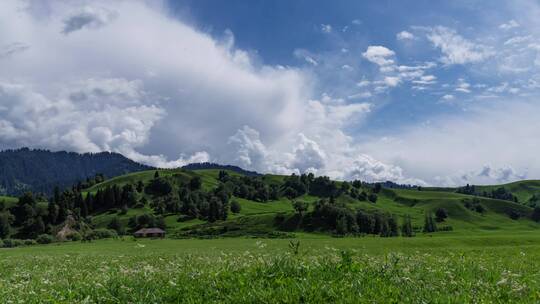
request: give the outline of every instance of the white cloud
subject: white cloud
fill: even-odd
[[[392,87],[394,87],[398,85],[401,81],[399,77],[394,77],[388,76],[384,78],[384,82],[387,86]]]
[[[441,26],[433,28],[432,27],[427,35],[428,40],[443,53],[443,57],[441,57],[441,61],[445,64],[449,65],[456,64],[463,64],[481,62],[493,55],[493,52],[487,47],[483,45],[469,41],[461,36],[454,30]]]
[[[518,22],[512,19],[506,23],[501,24],[499,27],[499,28],[503,30],[507,30],[519,27],[521,25]]]
[[[504,45],[509,45],[520,44],[531,41],[532,37],[533,36],[528,35],[526,36],[516,36],[511,38],[504,42]]]
[[[415,38],[415,36],[411,33],[407,31],[402,31],[397,34],[396,35],[396,39],[402,41],[410,40],[414,40]]]
[[[440,101],[445,103],[452,102],[455,98],[455,96],[451,94],[446,94],[442,96]]]
[[[349,65],[345,64],[344,66],[343,64],[341,68],[344,70],[349,71],[351,71],[355,69]]]
[[[376,139],[364,141],[361,150],[370,155],[376,155],[380,161],[398,166],[405,172],[414,172],[414,176],[432,184],[462,185],[466,182],[492,184],[502,181],[511,181],[520,179],[525,176],[540,176],[540,164],[537,160],[540,143],[537,139],[540,122],[537,118],[540,108],[534,99],[529,102],[520,101],[513,99],[510,107],[507,103],[492,101],[489,108],[483,103],[468,108],[467,112],[463,112],[453,115],[439,115],[431,118],[431,123],[412,126],[393,134],[393,139],[384,141]],[[478,176],[483,164],[497,164],[487,176]],[[509,174],[508,168],[513,168],[513,173]],[[462,176],[468,176],[467,181],[462,180]]]
[[[436,76],[432,75],[425,75],[423,76],[419,76],[421,77],[417,80],[413,80],[412,82],[416,84],[425,85],[429,85],[434,84],[438,81],[435,80],[437,79]]]
[[[331,33],[332,31],[332,26],[328,24],[321,24],[321,31],[324,33]]]
[[[383,46],[368,46],[367,50],[361,55],[369,61],[376,64],[380,66],[385,66],[394,64],[394,58],[395,52]]]
[[[457,91],[463,93],[471,93],[471,89],[470,91],[471,86],[469,83],[464,80],[465,79],[460,78],[459,80],[458,78],[458,82],[456,86],[455,91]]]
[[[330,174],[336,178],[344,178],[345,169],[360,152],[353,138],[344,131],[352,124],[361,124],[371,109],[370,103],[349,103],[345,99],[325,97],[313,100],[313,84],[309,71],[289,67],[264,65],[253,59],[250,53],[235,47],[233,33],[228,31],[216,39],[168,16],[164,3],[153,1],[89,1],[85,2],[49,1],[42,8],[21,9],[20,1],[2,1],[0,12],[0,46],[12,46],[2,49],[0,76],[0,149],[23,146],[84,152],[115,151],[141,162],[161,167],[176,167],[188,162],[211,161],[234,164],[264,172],[288,173],[314,169],[319,174]],[[96,12],[84,22],[76,23],[73,18],[81,15],[81,6],[83,12]],[[316,56],[301,51],[296,53],[304,60],[309,56],[316,62]],[[114,18],[105,18],[108,12],[114,12]]]

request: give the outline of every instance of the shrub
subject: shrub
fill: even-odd
[[[231,203],[230,208],[231,212],[235,213],[235,214],[240,212],[241,210],[241,205],[237,202],[239,201],[233,200]]]
[[[118,237],[118,233],[117,235],[116,231],[109,229],[105,229],[99,228],[101,229],[96,229],[91,232],[91,234],[90,234],[92,239],[99,239],[110,238],[114,238]]]
[[[37,244],[36,240],[30,239],[25,239],[27,240],[23,240],[24,245],[26,246],[37,245]]]
[[[443,208],[438,208],[435,213],[437,223],[438,222],[443,222],[448,216],[447,211]]]
[[[38,236],[36,240],[38,244],[47,244],[52,243],[54,239],[53,238],[51,235],[46,234],[42,234]]]
[[[82,239],[82,238],[81,234],[77,232],[74,232],[69,234],[65,237],[69,240],[74,241],[78,241]]]
[[[4,243],[3,247],[6,248],[12,248],[21,246],[24,244],[23,241],[16,239],[4,239],[3,243]]]

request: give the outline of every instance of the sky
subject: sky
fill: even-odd
[[[540,177],[540,2],[531,0],[501,1],[319,1],[205,0],[55,1],[5,0],[0,2],[0,149],[25,147],[82,152],[114,151],[137,161],[159,167],[177,167],[188,163],[208,161],[236,165],[259,172],[285,174],[311,172],[341,180],[392,181],[411,184],[445,186],[500,183]]]

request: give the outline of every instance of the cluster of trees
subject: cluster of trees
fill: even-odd
[[[354,234],[370,234],[379,235],[383,237],[394,237],[400,235],[410,237],[414,235],[413,229],[410,217],[406,216],[402,218],[401,223],[396,216],[390,214],[374,213],[370,213],[360,210],[354,211],[349,208],[343,203],[336,202],[334,198],[330,197],[329,199],[322,199],[315,203],[313,211],[306,213],[308,206],[304,203],[295,202],[294,205],[296,212],[295,216],[300,225],[309,231],[320,230],[332,231],[339,235]]]
[[[234,176],[229,174],[225,171],[220,171],[218,178],[222,184],[226,191],[237,197],[260,202],[266,202],[272,200],[276,200],[280,197],[279,186],[274,184],[269,185],[263,181],[263,178],[258,176]]]
[[[354,199],[377,202],[377,194],[381,189],[381,185],[377,183],[368,185],[357,180],[351,183],[347,182],[338,183],[325,176],[315,177],[312,173],[299,175],[293,174],[287,177],[281,182],[265,183],[264,177],[256,176],[231,176],[225,171],[219,171],[219,179],[227,190],[237,197],[261,202],[265,202],[278,199],[282,197],[293,199],[306,194],[314,196],[327,198],[332,197],[337,197],[342,194],[348,194]]]
[[[532,194],[534,195],[530,198],[529,198],[528,202],[527,202],[530,207],[534,207],[533,208],[538,206],[540,202],[540,194]]]
[[[461,187],[457,188],[456,192],[459,193],[465,194],[485,197],[489,198],[519,202],[517,197],[513,195],[510,191],[503,187],[499,187],[490,191],[477,191],[476,186],[467,184],[466,186]]]
[[[463,199],[462,201],[465,207],[470,210],[473,211],[483,214],[482,213],[486,212],[484,207],[481,203],[480,199],[475,197],[476,198],[468,199]]]

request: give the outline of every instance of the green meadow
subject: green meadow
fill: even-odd
[[[352,237],[339,238],[310,234],[300,234],[294,240],[284,239],[228,238],[208,240],[191,239],[187,240],[135,240],[129,237],[85,243],[71,242],[0,250],[0,297],[4,303],[279,303],[528,303],[540,301],[540,233],[533,231],[518,233],[481,233],[465,235],[458,233],[441,233],[410,238]]]

